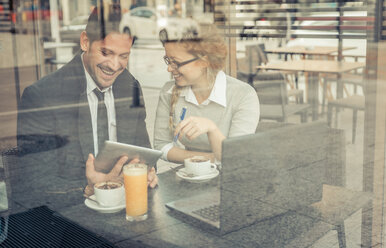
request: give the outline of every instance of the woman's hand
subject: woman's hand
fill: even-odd
[[[185,136],[190,140],[192,140],[198,137],[199,135],[212,132],[218,129],[215,123],[209,119],[201,117],[199,117],[191,116],[186,119],[180,122],[177,126],[174,133],[174,136],[180,133],[179,138],[181,138]]]
[[[182,121],[178,124],[174,133],[174,136],[180,132],[179,139],[185,136],[190,140],[196,139],[199,135],[206,133],[215,159],[221,161],[221,155],[222,141],[226,138],[221,131],[213,121],[207,118],[191,116],[186,119]],[[193,155],[191,151],[189,154],[181,155],[175,154],[178,152],[172,153],[170,149],[168,156],[169,161],[174,161],[181,162],[185,158],[190,157]],[[174,150],[178,149],[175,146]]]

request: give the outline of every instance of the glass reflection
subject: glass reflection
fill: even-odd
[[[346,2],[272,1],[261,2],[247,1],[175,0],[149,1],[144,0],[118,1],[74,1],[25,0],[0,2],[2,22],[0,29],[0,76],[3,89],[0,93],[1,148],[4,152],[16,147],[24,155],[11,165],[12,198],[16,206],[11,212],[21,212],[33,207],[46,205],[87,227],[93,226],[97,234],[108,233],[107,238],[118,237],[122,240],[150,230],[157,230],[152,239],[143,239],[144,244],[154,245],[155,239],[162,244],[184,246],[184,241],[191,237],[198,246],[205,241],[231,246],[238,243],[248,246],[268,246],[276,241],[291,247],[305,247],[304,240],[296,237],[319,237],[306,245],[325,248],[327,244],[360,244],[365,247],[382,243],[383,231],[384,159],[384,137],[385,130],[383,92],[383,23],[374,16],[382,16],[382,8],[365,1]],[[228,46],[224,72],[258,89],[261,111],[258,128],[275,125],[274,129],[299,124],[306,119],[308,124],[317,119],[343,131],[332,129],[327,138],[334,141],[318,154],[329,152],[330,179],[323,188],[323,198],[312,206],[324,216],[333,213],[338,202],[330,202],[326,196],[337,194],[337,187],[361,209],[348,216],[338,214],[319,222],[321,216],[315,217],[314,212],[302,212],[308,217],[300,221],[308,230],[291,233],[289,240],[283,241],[276,225],[295,226],[298,209],[287,214],[268,218],[259,224],[245,229],[244,239],[236,232],[223,238],[205,234],[199,229],[194,229],[194,236],[191,227],[164,213],[164,204],[198,191],[206,183],[194,185],[186,181],[177,181],[176,175],[182,164],[159,161],[157,170],[161,181],[159,190],[149,194],[155,200],[148,205],[157,207],[148,220],[163,224],[148,227],[128,226],[113,221],[114,217],[91,211],[84,206],[83,189],[86,185],[85,168],[88,153],[97,151],[92,142],[85,146],[80,144],[92,136],[88,121],[77,119],[90,109],[87,100],[71,95],[70,90],[87,81],[82,65],[80,37],[91,11],[96,6],[103,10],[104,32],[111,28],[137,39],[130,49],[130,58],[122,67],[127,69],[131,79],[124,78],[125,84],[137,80],[134,87],[124,87],[125,91],[115,91],[117,115],[122,111],[125,115],[116,118],[117,136],[141,136],[135,143],[150,147],[154,137],[158,101],[162,86],[173,78],[162,60],[166,50],[159,40],[174,39],[180,31],[204,30],[214,23]],[[283,134],[278,142],[286,152],[305,144],[306,152],[284,159],[278,159],[278,151],[269,150],[271,140],[261,149],[269,149],[261,156],[276,152],[266,162],[267,170],[272,167],[271,163],[287,165],[288,161],[299,160],[313,147]],[[45,95],[37,94],[33,101],[25,102],[21,97],[33,93],[36,88],[32,84],[48,75],[51,80],[42,87],[42,91],[53,91]],[[126,236],[107,227],[106,221],[109,217],[115,226],[125,228]],[[305,118],[300,118],[294,109],[309,104]],[[271,84],[281,90],[263,90],[261,84]],[[101,68],[107,73],[113,73],[111,66],[105,67],[96,63],[94,68]],[[220,185],[223,179],[220,175],[208,184]],[[54,127],[59,122],[66,131],[58,133]],[[263,202],[276,205],[278,198],[271,198]],[[36,119],[34,123],[21,124],[25,118]],[[58,81],[66,81],[66,87],[55,87]],[[234,175],[240,181],[249,173]],[[293,195],[279,190],[283,195],[280,200]],[[275,185],[267,185],[266,191],[275,190]],[[368,195],[375,196],[375,200],[368,204]],[[268,118],[277,112],[281,115],[277,118]],[[126,126],[120,134],[120,122]],[[66,95],[66,99],[59,97],[56,92]],[[98,78],[97,74],[90,73],[90,78]],[[273,102],[273,94],[281,101]],[[170,190],[162,192],[162,184]],[[232,165],[241,170],[241,163]],[[244,189],[249,194],[255,188]],[[163,227],[176,224],[173,229]],[[177,118],[182,107],[178,105]],[[336,221],[343,219],[344,226]],[[253,212],[255,218],[261,212]],[[235,194],[230,188],[228,195]],[[315,64],[313,69],[304,69]],[[174,237],[177,231],[181,238]],[[96,222],[90,226],[90,219]]]

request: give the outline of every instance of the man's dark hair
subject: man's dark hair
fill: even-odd
[[[109,34],[113,32],[115,32],[120,33],[119,28],[119,26],[117,22],[106,21],[104,17],[104,10],[103,6],[99,7],[101,8],[95,7],[89,16],[85,31],[86,31],[90,44],[95,41],[103,40]],[[133,41],[133,45],[134,43],[134,37],[132,37]]]

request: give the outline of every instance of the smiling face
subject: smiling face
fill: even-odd
[[[207,62],[203,61],[202,59],[198,59],[182,66],[178,68],[174,68],[172,64],[168,65],[167,71],[172,73],[175,83],[179,86],[192,86],[192,88],[199,87],[207,87],[208,83],[207,81],[206,74]],[[182,44],[174,42],[168,42],[164,44],[165,50],[165,55],[172,61],[179,63],[194,59],[195,57],[194,55],[190,54],[187,50]]]
[[[80,42],[81,48],[84,52],[83,59],[85,67],[88,72],[100,89],[106,88],[111,86],[119,75],[127,66],[130,52],[132,45],[132,38],[126,34],[115,33],[111,33],[106,36],[104,40],[93,41],[91,45],[86,33],[87,32],[82,32]]]

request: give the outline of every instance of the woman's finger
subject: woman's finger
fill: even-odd
[[[180,136],[182,136],[182,137],[192,129],[194,128],[194,126],[192,122],[188,122],[180,131]]]
[[[185,134],[187,138],[188,136],[188,138],[192,136],[197,130],[197,128],[192,126],[191,127],[188,131],[187,129]]]
[[[188,118],[183,120],[177,125],[175,130],[174,132],[174,136],[176,136],[181,130],[182,129],[187,125],[190,123],[193,118],[192,117],[188,117]]]
[[[176,136],[186,124],[186,122],[182,121],[184,122],[180,122],[176,127],[174,131],[174,136]]]
[[[203,133],[199,130],[196,130],[189,138],[190,140],[194,140],[195,139]]]

